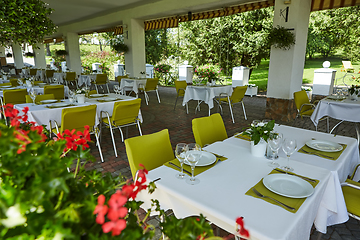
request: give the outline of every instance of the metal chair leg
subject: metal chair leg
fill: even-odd
[[[95,132],[95,136],[97,143],[98,148],[102,163],[103,162],[104,162],[103,156],[99,140],[98,134],[96,129],[94,130]]]
[[[112,125],[109,125],[111,137],[112,137],[112,141],[115,154],[115,157],[118,157],[117,150],[116,151],[116,146],[113,132],[113,128]]]
[[[177,95],[174,107],[174,111],[175,110],[178,98],[178,97]]]
[[[157,88],[156,90],[157,97],[158,99],[159,104],[160,103],[160,99]]]
[[[243,101],[241,101],[244,115],[245,120],[247,120],[247,117],[244,105]]]

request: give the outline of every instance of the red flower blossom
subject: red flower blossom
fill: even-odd
[[[245,230],[244,224],[243,217],[238,217],[236,220],[237,227],[239,227],[239,229],[237,229],[238,233],[242,236],[248,238],[249,238],[250,235],[248,230],[246,228]]]

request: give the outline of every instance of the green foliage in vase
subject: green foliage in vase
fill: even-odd
[[[289,50],[295,43],[295,34],[290,30],[285,28],[281,26],[277,26],[270,30],[267,37],[267,40],[270,46],[284,50]]]
[[[268,138],[269,138],[271,133],[273,130],[275,124],[275,120],[272,120],[268,122],[261,121],[259,122],[254,122],[250,124],[250,128],[247,128],[243,129],[245,130],[243,134],[251,137],[251,141],[254,141],[254,145],[257,145],[260,141],[262,137],[267,143]]]
[[[0,15],[0,45],[6,46],[12,43],[22,44],[23,43],[28,43],[31,45],[41,42],[45,36],[50,35],[55,32],[57,27],[55,25],[49,17],[53,9],[47,7],[47,4],[40,0],[3,0],[0,7],[1,8]]]

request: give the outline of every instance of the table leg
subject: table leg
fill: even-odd
[[[360,136],[358,124],[356,122],[354,123],[355,125],[356,132],[357,136],[357,140],[359,146],[360,140]]]

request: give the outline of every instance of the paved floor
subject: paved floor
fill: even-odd
[[[154,92],[149,93],[150,97],[150,101],[148,107],[145,103],[144,96],[139,95],[143,99],[141,109],[144,121],[142,125],[143,134],[150,134],[166,128],[169,130],[171,142],[173,147],[179,142],[194,142],[191,126],[191,122],[193,118],[201,117],[209,115],[207,105],[201,104],[201,111],[195,114],[194,110],[196,105],[195,101],[190,102],[189,107],[189,114],[186,114],[185,108],[181,106],[182,100],[178,101],[176,110],[173,109],[176,96],[176,92],[174,88],[168,87],[160,87],[159,91],[162,103],[158,103]],[[96,169],[102,172],[109,172],[115,175],[120,174],[126,178],[130,178],[131,174],[125,150],[125,147],[121,140],[119,132],[115,132],[116,138],[117,149],[119,156],[115,158],[110,136],[109,130],[104,130],[101,144],[105,162],[101,164],[98,152],[96,146],[91,146],[93,155],[97,158],[97,163],[91,163],[86,165],[86,169]],[[229,137],[235,133],[240,131],[251,123],[255,119],[265,119],[265,110],[266,96],[248,97],[244,99],[248,120],[245,121],[240,104],[235,107],[235,124],[232,123],[228,108],[224,108],[223,118]],[[342,240],[360,239],[360,222],[350,218],[348,222],[328,228],[327,234],[320,236],[322,239],[331,240],[344,239]],[[355,131],[352,123],[343,123],[336,134],[355,137]],[[297,121],[295,126],[307,129],[315,130],[315,128],[309,119]],[[139,134],[136,127],[129,127],[128,132],[128,137],[138,136]],[[312,230],[311,239],[320,239],[317,230]],[[325,121],[319,125],[319,131],[325,131]],[[293,122],[277,122],[278,123],[291,126]],[[335,120],[330,120],[330,126],[333,126],[338,122]],[[151,218],[152,224],[157,223],[158,218]],[[216,112],[216,109],[212,109],[211,113]]]

